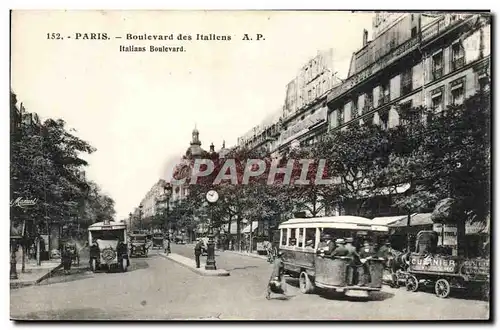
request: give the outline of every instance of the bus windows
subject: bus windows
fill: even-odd
[[[298,247],[303,247],[304,230],[303,228],[299,228],[298,231]]]
[[[287,229],[281,229],[282,233],[282,238],[281,245],[287,245]]]
[[[296,230],[297,229],[293,228],[291,229],[290,230],[290,236],[288,240],[288,245],[291,246],[296,246],[297,242],[296,234]]]
[[[308,248],[314,248],[316,243],[316,228],[306,228],[305,231],[305,247]]]

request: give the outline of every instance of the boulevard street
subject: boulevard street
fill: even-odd
[[[296,281],[289,279],[289,300],[265,300],[265,293],[272,266],[262,259],[239,255],[231,252],[216,252],[217,267],[225,269],[232,274],[228,277],[204,277],[157,254],[155,249],[148,258],[133,258],[128,273],[86,273],[78,275],[71,275],[62,282],[11,290],[11,318],[16,319],[68,319],[147,320],[204,319],[289,320],[293,319],[310,320],[386,320],[411,319],[415,320],[484,319],[488,318],[488,303],[484,301],[455,298],[441,299],[428,292],[407,292],[404,288],[394,289],[384,286],[383,290],[368,300],[360,300],[316,295],[304,295],[299,292]],[[193,245],[172,245],[172,252],[188,257],[193,258]],[[51,282],[58,282],[54,277]]]

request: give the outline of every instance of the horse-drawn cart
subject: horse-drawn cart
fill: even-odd
[[[418,251],[409,255],[409,260],[408,275],[406,281],[406,289],[413,292],[417,291],[420,287],[432,285],[437,296],[441,298],[447,298],[450,294],[452,290],[461,289],[473,290],[480,289],[485,296],[489,298],[489,291],[490,285],[489,280],[490,272],[489,259],[485,258],[467,258],[435,253],[432,250],[428,251]],[[417,237],[417,247],[419,237],[422,232]]]

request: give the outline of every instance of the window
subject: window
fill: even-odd
[[[413,27],[411,30],[411,38],[413,38],[417,36],[417,27]],[[413,20],[413,17],[412,18]]]
[[[432,74],[433,80],[435,80],[441,78],[443,74],[443,54],[441,50],[439,53],[435,54],[432,58]]]
[[[314,228],[306,228],[305,231],[305,247],[308,248],[315,248],[316,242],[316,229]]]
[[[388,123],[389,111],[387,110],[385,111],[381,111],[379,114],[380,123],[380,127],[385,130],[388,128]]]
[[[373,91],[371,91],[365,94],[365,99],[364,106],[362,110],[362,113],[368,112],[372,107],[373,103]]]
[[[287,229],[281,229],[282,235],[282,239],[281,244],[283,245],[287,245],[288,240],[287,237]]]
[[[404,103],[401,103],[399,106],[400,112],[399,110],[399,115],[401,119],[401,120],[404,125],[409,124],[412,118],[411,118],[410,114],[412,107],[412,102],[411,100]]]
[[[299,247],[303,247],[304,230],[303,228],[299,228],[298,231],[298,242],[297,246]],[[311,139],[310,141],[312,141]]]
[[[344,113],[342,108],[340,109],[339,109],[337,114],[338,114],[337,118],[338,124],[338,126],[342,125],[344,122]]]
[[[489,80],[484,78],[483,79],[479,79],[479,87],[481,91],[485,92],[489,91],[490,87]]]
[[[452,45],[452,70],[457,70],[465,65],[465,54],[463,46],[461,42],[458,42]]]
[[[354,118],[358,117],[358,98],[357,96],[353,98],[352,103],[351,117]]]
[[[411,67],[403,71],[403,72],[401,76],[401,95],[405,95],[411,92],[413,88],[412,83],[412,69]]]
[[[459,105],[463,103],[464,99],[464,79],[460,79],[451,83],[451,104],[455,105]]]
[[[291,229],[290,230],[290,236],[288,240],[288,246],[295,246],[297,245],[297,241],[296,230],[295,228]]]
[[[431,105],[435,112],[438,112],[443,111],[444,102],[443,101],[443,91],[442,87],[436,89],[431,92]]]
[[[380,105],[383,105],[389,103],[390,99],[390,87],[388,82],[383,84],[382,83],[380,90]]]

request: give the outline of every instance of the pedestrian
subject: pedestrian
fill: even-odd
[[[196,268],[200,268],[200,258],[202,251],[202,239],[200,238],[194,248],[195,257],[196,263]]]
[[[277,255],[274,261],[272,274],[269,280],[267,288],[266,299],[271,299],[271,293],[277,294],[279,298],[287,298],[286,291],[286,282],[284,279],[284,266],[282,258],[282,252],[280,251]]]
[[[171,253],[170,242],[170,240],[168,236],[165,236],[165,239],[163,241],[164,249],[164,253],[168,255],[169,254]]]
[[[67,245],[65,243],[62,248],[61,263],[62,261],[64,272],[67,276],[70,272],[72,260],[71,259],[71,252]]]

